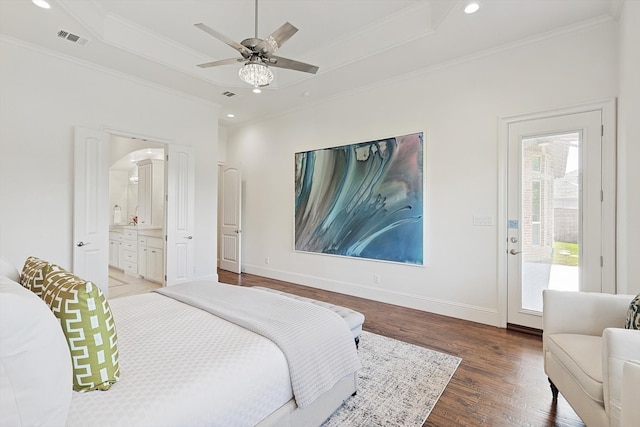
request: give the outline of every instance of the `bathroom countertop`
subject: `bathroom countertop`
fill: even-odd
[[[109,230],[111,232],[122,232],[125,230],[136,230],[139,235],[151,237],[162,237],[164,233],[162,227],[151,226],[147,226],[121,225],[115,224],[117,225],[110,225]]]

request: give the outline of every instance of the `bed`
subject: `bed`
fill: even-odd
[[[155,292],[110,300],[109,305],[116,326],[120,377],[107,391],[74,392],[69,383],[69,349],[60,344],[59,322],[39,297],[9,277],[0,277],[0,348],[2,363],[0,370],[1,425],[136,426],[318,426],[356,391],[357,354],[351,333],[340,317],[323,308],[307,321],[298,319],[288,323],[257,304],[306,304],[283,296],[254,289],[208,282],[188,283],[186,291],[179,286],[163,289],[164,294]],[[328,357],[308,343],[315,333],[321,333],[320,346],[339,348]],[[324,332],[317,314],[326,315],[332,324],[339,319],[343,329]],[[272,321],[278,329],[286,329],[285,339],[270,337],[272,327],[259,322]],[[315,372],[303,379],[297,359],[305,359]],[[262,317],[254,326],[246,325],[245,314],[258,310]],[[211,308],[207,300],[217,300],[222,297],[223,303]],[[211,288],[218,291],[204,297],[198,293]],[[338,336],[327,344],[327,332]],[[307,311],[308,306],[296,306],[293,311]],[[325,366],[317,358],[334,360]],[[320,377],[326,371],[333,371],[330,377]]]

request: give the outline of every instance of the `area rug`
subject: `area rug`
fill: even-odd
[[[363,367],[359,372],[358,392],[349,398],[321,427],[358,427],[389,426],[418,427],[422,426],[462,360],[460,358],[371,333],[363,332],[360,341],[359,353]]]

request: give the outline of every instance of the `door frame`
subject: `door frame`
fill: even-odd
[[[507,193],[508,165],[508,130],[510,124],[521,121],[533,120],[592,111],[601,111],[603,128],[602,137],[602,189],[603,193],[602,206],[602,251],[603,255],[602,272],[602,293],[616,293],[616,157],[616,98],[609,98],[603,100],[585,103],[543,111],[499,117],[498,164],[498,179],[497,248],[498,310],[500,327],[507,328],[508,302],[508,283],[507,268],[509,255],[507,238],[508,226],[507,207],[508,197]]]
[[[111,136],[117,136],[134,139],[140,139],[154,142],[164,144],[165,148],[165,156],[168,151],[167,145],[177,145],[170,140],[153,136],[148,136],[112,128],[100,127],[96,128],[86,128],[92,131],[107,134],[107,145]],[[108,218],[108,209],[105,209],[104,224],[103,224],[108,236],[109,223]],[[167,286],[166,269],[168,256],[167,253],[167,249],[164,253],[165,273],[165,277],[163,281],[163,286]],[[167,218],[167,212],[165,206],[165,250],[166,249],[167,233],[169,233],[168,227],[166,226]],[[165,170],[165,193],[168,191],[167,184],[169,177],[166,169]],[[106,197],[106,206],[108,206],[108,190],[103,197]],[[108,165],[105,171],[106,175],[104,178],[108,181]],[[108,270],[108,256],[107,256],[105,268]],[[192,274],[192,268],[188,274]],[[82,126],[76,126],[76,128],[80,128]],[[105,164],[109,162],[105,159]],[[107,241],[107,251],[108,249],[108,239]],[[76,258],[74,254],[74,264]],[[168,166],[165,163],[165,169]],[[108,295],[108,291],[104,294]],[[73,204],[75,205],[75,198]],[[106,286],[108,287],[108,282]]]

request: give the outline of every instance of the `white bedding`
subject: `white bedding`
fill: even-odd
[[[208,281],[194,281],[156,290],[157,292],[203,310],[266,337],[278,345],[287,359],[294,397],[298,408],[305,408],[321,395],[329,390],[343,378],[361,368],[360,361],[355,348],[351,332],[343,319],[334,312],[323,307],[300,300],[254,288],[249,288]]]
[[[67,426],[205,426],[252,426],[293,398],[287,362],[283,354],[275,344],[267,339],[208,313],[155,293],[111,300],[110,304],[117,328],[121,378],[108,392],[96,391],[81,394],[74,391]],[[183,390],[187,383],[190,390]]]

